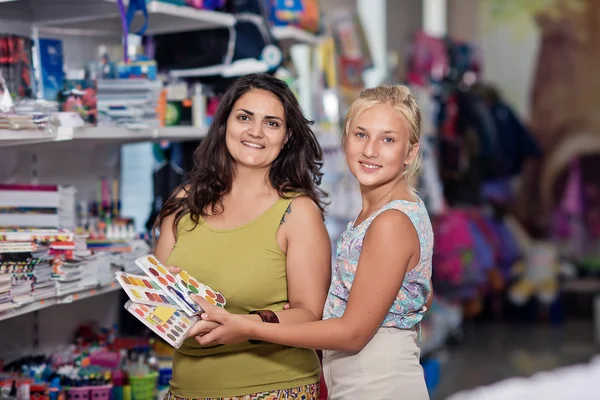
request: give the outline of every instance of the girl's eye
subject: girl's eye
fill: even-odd
[[[242,121],[248,121],[251,119],[246,115],[241,115],[237,117],[239,118],[238,119]]]
[[[281,125],[276,121],[269,121],[267,122],[270,127],[278,128]]]
[[[366,134],[362,133],[363,132],[358,132],[357,134],[356,132],[356,137],[361,138],[366,138]]]
[[[395,141],[391,138],[385,138],[383,139],[385,143],[392,143]]]

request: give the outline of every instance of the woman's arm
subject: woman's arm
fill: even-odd
[[[204,319],[222,324],[209,334],[200,339],[201,345],[203,340],[220,343],[238,341],[245,337],[291,346],[357,352],[363,348],[381,325],[400,289],[407,269],[418,263],[420,247],[416,231],[409,218],[403,213],[390,210],[384,212],[374,220],[365,237],[357,271],[344,315],[340,318],[297,324],[282,324],[260,323],[226,313],[215,307],[207,307],[207,315],[202,315]],[[206,304],[199,299],[203,306]]]
[[[176,228],[174,224],[175,220],[175,213],[173,213],[163,218],[160,225],[160,231],[158,240],[154,250],[154,254],[162,264],[166,264],[166,262],[171,253],[176,242]],[[177,193],[176,198],[182,198],[186,196],[186,191],[182,189]]]
[[[330,239],[318,207],[309,197],[301,196],[294,199],[290,204],[281,223],[280,230],[282,230],[287,243],[286,264],[289,309],[277,312],[278,319],[282,323],[311,321],[320,320],[329,288],[331,272],[331,248]]]

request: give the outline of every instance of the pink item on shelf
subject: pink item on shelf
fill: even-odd
[[[581,172],[580,160],[578,158],[571,161],[571,168],[568,179],[564,196],[561,202],[561,210],[569,215],[581,215],[583,211],[582,191]]]
[[[118,369],[120,362],[120,356],[118,352],[102,351],[98,351],[90,355],[89,360],[90,358],[90,364],[110,369]]]
[[[90,387],[90,400],[111,400],[112,385],[103,385],[101,386],[94,386]]]
[[[90,400],[90,389],[89,385],[84,387],[74,387],[68,390],[67,393],[67,400]]]
[[[185,0],[185,2],[188,6],[199,9],[211,10],[222,9],[226,4],[225,0]]]
[[[410,83],[418,85],[423,85],[432,77],[439,79],[444,76],[449,67],[448,52],[443,39],[431,36],[423,31],[418,31],[415,36],[409,57],[409,66],[407,75]]]
[[[475,245],[469,223],[469,218],[467,213],[461,210],[450,210],[439,218],[434,226],[435,243],[433,258],[434,271],[438,278],[455,284],[461,282],[463,275],[463,267],[465,264],[465,255],[473,251]]]
[[[202,0],[186,0],[185,2],[188,6],[199,9],[202,9],[204,1]]]

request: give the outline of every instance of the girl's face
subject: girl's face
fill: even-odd
[[[418,144],[411,146],[409,142],[409,133],[408,126],[403,116],[398,113],[390,104],[379,104],[364,111],[351,122],[346,138],[345,149],[348,166],[361,185],[365,187],[376,187],[399,181],[408,164],[413,161],[418,153]]]
[[[267,91],[254,89],[244,94],[234,103],[227,122],[226,139],[227,148],[236,164],[254,168],[268,168],[278,156],[287,139],[284,108],[280,100],[273,94]]]

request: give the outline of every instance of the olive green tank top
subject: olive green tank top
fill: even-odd
[[[237,228],[225,230],[215,229],[201,221],[195,228],[187,215],[179,221],[177,242],[166,264],[182,268],[203,283],[223,293],[226,299],[226,309],[231,313],[246,314],[253,310],[267,309],[274,311],[282,310],[287,301],[286,258],[276,241],[276,234],[283,216],[292,199],[280,199],[264,213],[252,221]],[[194,339],[188,339],[174,355],[171,390],[174,395],[185,398],[213,398],[230,397],[297,387],[317,382],[320,374],[320,364],[315,351],[266,343],[254,345],[247,342],[234,345],[200,347]]]

